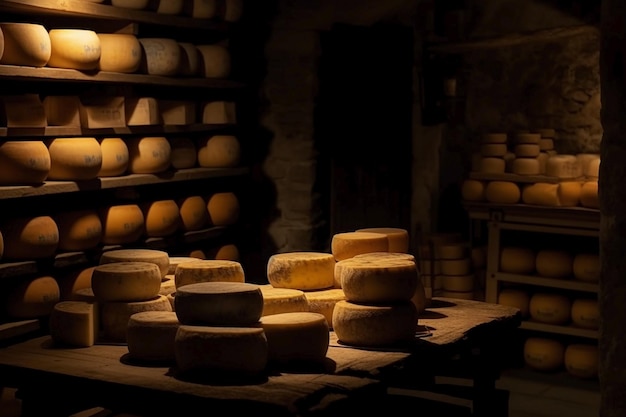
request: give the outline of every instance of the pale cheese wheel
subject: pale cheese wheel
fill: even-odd
[[[191,262],[196,261],[199,259],[197,258],[186,256],[169,256],[169,262],[167,275],[174,275],[177,267],[180,264],[186,262]]]
[[[58,247],[59,239],[59,232],[57,224],[51,216],[34,216],[8,219],[0,225],[0,229],[5,243],[3,258],[8,259],[39,259],[52,257],[55,253]]]
[[[481,137],[481,142],[484,143],[490,143],[488,144],[497,143],[505,143],[508,141],[508,137],[506,133],[484,133]]]
[[[47,30],[43,25],[31,23],[24,23],[2,22],[0,25],[0,30],[3,35],[4,44],[3,53],[0,57],[0,64],[42,67],[46,65],[51,55],[51,44],[50,37]]]
[[[525,319],[530,316],[530,295],[528,291],[520,289],[506,288],[500,290],[498,294],[497,303],[499,304],[517,308],[520,310],[521,317]]]
[[[519,202],[521,197],[521,192],[518,184],[508,181],[489,181],[485,190],[485,197],[488,202],[499,204],[514,204]]]
[[[357,232],[380,233],[386,236],[388,240],[388,251],[394,253],[407,253],[409,250],[409,235],[408,230],[402,228],[390,227],[372,227],[370,228],[363,228],[355,230]]]
[[[162,122],[157,99],[153,97],[126,97],[124,105],[126,125],[129,126],[141,126],[160,125]]]
[[[236,105],[234,101],[225,101],[211,101],[204,104],[202,112],[202,122],[206,124],[233,124],[237,122],[236,111]]]
[[[351,258],[358,254],[374,252],[389,252],[389,243],[387,237],[379,233],[357,232],[342,232],[334,234],[331,240],[331,252],[337,262],[339,261]]]
[[[146,311],[172,311],[171,305],[166,296],[159,295],[154,298],[144,301],[120,302],[108,302],[100,303],[101,308],[100,315],[101,319],[102,339],[107,342],[126,343],[128,324],[130,317],[134,314]]]
[[[140,65],[141,72],[151,75],[174,76],[179,72],[181,64],[181,47],[175,39],[167,38],[138,38],[142,48],[142,62]]]
[[[196,123],[196,105],[194,101],[178,100],[159,100],[159,108],[164,125],[190,125]]]
[[[134,73],[138,71],[140,67],[142,58],[142,48],[141,44],[136,36],[132,34],[120,33],[98,33],[101,50],[100,57],[98,63],[98,70],[105,71],[123,73]]]
[[[578,205],[580,199],[581,183],[572,180],[572,182],[550,183],[536,183],[525,186],[522,193],[522,201],[527,204],[536,205],[556,207],[574,207]]]
[[[544,152],[549,150],[553,150],[554,148],[554,140],[551,138],[544,138],[542,137],[539,142],[539,144],[540,150]]]
[[[180,323],[174,311],[143,311],[130,316],[128,322],[126,340],[129,356],[135,360],[148,362],[169,363],[175,363],[175,338]]]
[[[581,189],[580,202],[583,207],[598,209],[600,206],[598,191],[598,181],[587,181],[583,183]]]
[[[330,338],[328,324],[323,314],[312,312],[287,312],[278,314],[266,315],[260,318],[260,323],[267,339],[268,347],[268,360],[273,363],[281,364],[321,363],[325,358],[328,350]]]
[[[169,295],[175,292],[176,290],[174,277],[175,276],[171,275],[171,279],[165,279],[161,281],[161,283],[159,291],[159,295]]]
[[[598,282],[600,277],[601,268],[600,257],[598,253],[579,253],[574,256],[573,263],[573,274],[574,278],[580,281],[593,282]]]
[[[529,307],[530,315],[532,319],[542,323],[561,325],[567,324],[570,320],[571,316],[571,301],[568,296],[563,294],[551,293],[536,293],[531,296]]]
[[[525,363],[530,367],[536,370],[543,371],[555,371],[561,369],[564,363],[564,357],[565,347],[562,342],[555,339],[538,337],[528,337],[524,343],[523,352]]]
[[[258,285],[242,282],[200,282],[177,287],[175,298],[175,310],[179,320],[182,324],[214,326],[253,326],[257,324],[262,315],[264,304],[262,292]]]
[[[243,4],[243,0],[225,0],[225,5],[221,14],[221,19],[227,22],[236,22],[240,20],[243,13],[244,6]]]
[[[541,138],[541,134],[537,133],[523,133],[519,132],[514,135],[514,140],[516,144],[529,144],[538,145],[539,142]]]
[[[506,154],[508,149],[506,144],[502,143],[490,143],[486,144],[481,144],[480,150],[481,156],[486,157],[501,157]]]
[[[209,249],[206,253],[206,258],[210,259],[239,261],[240,255],[239,248],[235,244],[229,243]]]
[[[539,175],[541,171],[540,162],[537,157],[521,157],[517,156],[511,163],[511,172],[518,175]]]
[[[599,329],[600,321],[601,320],[600,313],[599,304],[597,299],[592,299],[578,298],[573,300],[571,307],[571,316],[572,324],[578,327],[589,329]]]
[[[599,350],[597,345],[578,343],[571,343],[565,348],[564,357],[564,365],[567,372],[572,376],[584,379],[594,379],[598,377],[599,365]]]
[[[286,288],[276,288],[269,284],[265,285],[259,285],[263,296],[263,307],[262,316],[292,312],[305,312],[309,311],[309,305],[304,291]]]
[[[483,181],[471,179],[465,179],[462,184],[461,191],[462,199],[466,201],[485,201],[485,182]]]
[[[335,306],[338,302],[346,299],[345,294],[341,288],[334,288],[330,289],[309,291],[303,292],[308,302],[309,311],[323,314],[330,329],[334,328],[333,327],[332,319]]]
[[[178,202],[182,225],[181,226],[184,231],[192,231],[201,229],[209,224],[209,217],[207,207],[207,202],[204,197],[195,195],[181,198]]]
[[[98,173],[98,177],[111,177],[123,175],[127,171],[129,160],[129,152],[126,143],[122,138],[116,137],[107,137],[99,139],[102,156],[102,162],[100,171]]]
[[[58,228],[59,234],[58,250],[65,251],[83,251],[95,248],[100,242],[103,232],[102,223],[98,213],[95,209],[86,209],[84,210],[73,210],[56,213],[53,217]]]
[[[48,175],[51,165],[50,155],[47,146],[43,141],[35,140],[26,140],[22,141],[4,141],[0,142],[0,185],[40,184],[44,182]]]
[[[352,258],[362,259],[364,258],[373,260],[374,261],[379,260],[383,262],[387,260],[405,260],[409,261],[416,262],[415,256],[409,253],[401,252],[366,252],[368,253],[357,254]]]
[[[192,43],[186,42],[179,42],[180,49],[181,53],[180,65],[179,70],[179,75],[186,77],[199,76],[201,67],[200,64],[201,56],[199,51],[196,46]]]
[[[555,249],[542,249],[537,252],[535,268],[537,272],[540,276],[552,278],[566,278],[572,275],[573,269],[573,258],[572,254],[565,250]]]
[[[52,180],[66,180],[75,181],[88,180],[97,178],[102,166],[102,152],[100,144],[95,137],[76,137],[72,138],[56,138],[46,141],[50,156],[51,164],[47,179]]]
[[[239,165],[241,156],[241,150],[239,141],[235,135],[213,135],[200,139],[197,145],[198,155],[197,154],[199,167],[214,168],[220,168],[235,167]]]
[[[188,0],[185,4],[184,8],[184,12],[194,18],[205,19],[211,19],[217,16],[218,10],[218,4],[217,0]]]
[[[536,255],[534,249],[523,247],[506,246],[501,248],[499,259],[499,271],[516,274],[532,274],[535,270]]]
[[[146,262],[155,264],[158,267],[160,279],[168,275],[170,262],[169,254],[166,252],[161,250],[141,248],[130,249],[126,249],[117,249],[104,251],[100,256],[99,264],[103,264],[121,262]]]
[[[233,192],[217,192],[210,195],[207,199],[207,209],[209,216],[209,223],[215,226],[227,226],[235,224],[239,220],[240,210],[240,206],[238,196]]]
[[[225,376],[229,379],[258,374],[265,370],[268,360],[268,344],[263,328],[259,327],[217,327],[180,325],[175,338],[175,360],[178,370],[182,373],[205,376],[209,375],[221,381]]]
[[[87,288],[91,289],[91,278],[95,266],[89,266],[91,267],[73,269],[64,272],[56,277],[60,290],[60,297],[62,301],[77,301],[76,292],[79,290]]]
[[[171,147],[167,138],[162,136],[145,136],[143,137],[127,138],[127,144],[129,152],[129,157],[128,172],[134,174],[152,174],[164,172],[171,166]]]
[[[26,279],[8,289],[4,296],[6,296],[4,306],[9,317],[19,319],[28,319],[44,317],[50,314],[56,303],[60,301],[60,289],[56,280],[50,276],[42,276],[38,277]]]
[[[370,305],[353,303],[346,300],[337,302],[334,309],[332,321],[334,330],[339,342],[348,345],[370,347],[376,347],[402,345],[409,343],[414,339],[418,318],[415,305],[409,301],[387,305]]]
[[[582,191],[582,183],[577,181],[566,181],[564,182],[560,182],[558,191],[559,199],[560,203],[562,207],[574,207],[579,205]]]
[[[95,267],[92,276],[92,289],[96,298],[99,302],[110,302],[115,301],[119,302],[142,301],[156,297],[159,293],[161,282],[161,275],[158,266],[153,263],[136,261],[128,262],[123,262],[122,261],[101,264]]]
[[[582,168],[578,160],[575,155],[563,154],[556,155],[551,155],[546,162],[546,175],[564,179],[568,179],[577,178],[582,176]]]
[[[320,252],[288,252],[284,253],[273,254],[268,260],[266,269],[268,282],[273,286],[277,288],[286,288],[302,290],[316,290],[334,287],[335,259],[332,254]],[[386,241],[386,237],[378,234],[376,235],[379,236]]]
[[[455,276],[462,275],[466,275],[470,274],[472,269],[472,265],[471,258],[467,256],[459,259],[441,259],[440,262],[441,274],[446,275],[451,275]]]
[[[50,29],[49,34],[51,49],[50,57],[47,63],[48,67],[64,68],[80,70],[90,70],[97,69],[101,53],[101,46],[99,37],[95,31],[86,29]]]
[[[196,166],[197,160],[197,152],[195,144],[193,140],[187,137],[173,137],[168,139],[170,143],[171,151],[171,165],[175,170],[192,168]]]
[[[108,245],[136,243],[143,235],[145,227],[145,220],[141,208],[136,204],[122,204],[120,205],[115,205],[101,209],[99,213],[103,227],[102,243]]]
[[[184,5],[184,0],[158,0],[158,4],[155,11],[160,14],[173,15],[177,15],[182,13]]]
[[[211,260],[207,259],[201,260],[200,259],[194,262],[185,262],[178,265],[175,271],[175,278],[177,290],[185,285],[207,282],[226,282],[245,283],[245,274],[242,266],[238,261],[222,260]]]
[[[584,174],[588,179],[593,180],[597,180],[599,176],[599,170],[601,161],[600,158],[596,158],[598,159],[593,159],[590,161],[586,171]]]
[[[229,49],[225,46],[217,44],[203,44],[199,45],[195,45],[200,54],[200,66],[199,73],[206,78],[228,78],[231,72],[231,55]]]
[[[60,346],[81,347],[89,347],[94,345],[98,339],[99,327],[100,329],[98,304],[81,301],[61,301],[55,304],[50,314],[49,323],[49,329],[50,335],[55,344]]]
[[[70,95],[50,95],[45,97],[42,101],[46,117],[47,123],[50,126],[65,126],[80,127],[80,100],[78,96]]]
[[[128,9],[141,10],[146,9],[149,3],[149,0],[110,0],[112,5],[115,7],[125,8]]]
[[[474,289],[474,274],[469,274],[465,275],[442,275],[442,286],[443,290],[447,291],[460,292],[472,292]]]
[[[479,172],[486,174],[497,174],[505,172],[506,164],[504,159],[500,157],[481,157]]]
[[[149,202],[142,205],[142,209],[145,220],[145,232],[147,237],[161,237],[170,236],[176,233],[179,229],[181,220],[180,213],[177,203],[171,199],[169,200],[161,200]]]
[[[595,163],[592,167],[592,162],[596,161],[596,162],[600,160],[600,155],[595,153],[580,153],[575,155],[581,167],[582,173],[585,177],[597,175],[594,171],[599,167],[599,163]]]

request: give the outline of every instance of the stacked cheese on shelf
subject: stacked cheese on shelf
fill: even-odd
[[[501,174],[505,172],[507,154],[508,152],[508,137],[506,133],[486,133],[481,136],[480,151],[476,158],[477,158],[477,162],[474,167],[479,172],[486,174]]]
[[[598,377],[599,361],[599,353],[597,344],[587,343],[571,343],[552,337],[543,337],[533,336],[526,339],[524,343],[523,352],[525,364],[532,369],[543,372],[556,372],[565,369],[569,375],[581,379],[594,379]]]

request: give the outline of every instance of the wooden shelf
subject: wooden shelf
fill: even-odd
[[[28,320],[24,320],[4,323],[0,324],[0,341],[4,341],[32,333],[36,333],[41,330],[41,322],[37,319],[30,319]]]
[[[561,179],[563,178],[544,175],[523,175],[511,173],[493,173],[469,172],[469,178],[471,179],[487,181],[506,181],[518,183],[558,183],[570,181],[584,181],[588,179],[584,178]]]
[[[593,339],[598,339],[598,331],[596,330],[579,328],[571,326],[561,326],[542,323],[531,321],[522,321],[520,328],[523,329],[557,334],[588,338]]]
[[[495,274],[494,278],[499,281],[508,282],[531,285],[546,287],[557,288],[576,291],[596,293],[598,292],[598,285],[594,283],[583,282],[574,280],[549,278],[537,276],[521,275],[499,272]]]
[[[31,137],[36,136],[51,137],[74,136],[91,136],[114,135],[135,135],[158,134],[193,133],[216,131],[235,128],[235,124],[202,124],[198,123],[189,125],[154,125],[91,129],[78,126],[58,126],[36,127],[13,127],[9,128],[5,127],[0,127],[0,137]]]

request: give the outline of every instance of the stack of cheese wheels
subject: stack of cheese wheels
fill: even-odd
[[[216,192],[207,197],[207,211],[209,215],[209,223],[214,226],[229,226],[235,224],[239,220],[240,210],[239,200],[236,193],[229,191],[223,192]]]
[[[571,308],[571,320],[573,325],[577,327],[596,330],[599,329],[600,321],[600,313],[598,300],[595,298],[575,298],[572,303]]]
[[[339,261],[351,258],[358,254],[376,252],[389,252],[389,240],[385,234],[368,232],[356,232],[344,232],[334,234],[331,240],[331,252],[337,262]]]
[[[536,253],[534,249],[526,247],[512,246],[505,246],[501,248],[499,258],[499,271],[502,272],[523,275],[528,275],[535,272],[536,260]]]
[[[180,323],[175,336],[174,347],[175,361],[179,372],[198,374],[205,376],[254,376],[265,370],[268,360],[268,342],[263,328],[259,324],[263,309],[263,295],[258,285],[244,282],[199,282],[178,287],[175,299],[175,311]],[[177,270],[189,263],[179,264]]]
[[[472,266],[472,259],[469,252],[469,243],[465,242],[449,243],[440,245],[438,250],[441,267],[442,281],[442,289],[441,296],[451,298],[470,299],[474,299],[475,279],[474,272]]]
[[[103,264],[119,262],[145,262],[154,263],[159,269],[160,278],[164,277],[168,274],[170,262],[168,253],[160,250],[140,248],[133,249],[123,249],[109,250],[102,253],[100,257],[99,263]]]
[[[329,289],[305,291],[304,294],[307,300],[309,311],[323,314],[330,329],[333,328],[332,320],[334,308],[337,303],[346,299],[344,291],[340,288],[329,288]],[[416,305],[419,304],[419,299],[415,296],[415,301]]]
[[[98,341],[100,324],[98,305],[97,303],[76,300],[74,301],[60,301],[55,304],[50,314],[49,321],[49,329],[50,335],[54,343],[62,346],[81,347],[88,347],[93,345]]]
[[[49,30],[49,35],[51,47],[51,54],[46,66],[52,67],[73,69],[80,70],[93,70],[98,68],[101,52],[101,48],[100,39],[95,31],[87,29],[63,28],[58,28]]]
[[[497,304],[505,305],[513,307],[518,308],[523,319],[527,319],[530,315],[530,295],[528,290],[521,288],[504,288],[499,291],[497,299]]]
[[[129,160],[129,151],[125,141],[119,137],[105,137],[99,139],[101,149],[102,159],[101,169],[98,173],[98,177],[111,177],[123,175],[127,171]]]
[[[126,335],[126,341],[130,358],[142,362],[146,362],[170,365],[175,363],[175,338],[180,323],[176,314],[174,311],[151,310],[134,313],[128,319]]]
[[[553,372],[563,369],[564,361],[565,346],[563,342],[554,338],[540,337],[528,337],[524,343],[523,350],[524,360],[527,366],[535,370],[546,372]]]
[[[2,233],[4,244],[4,250],[3,257],[7,259],[23,260],[24,259],[40,259],[52,257],[58,248],[59,240],[59,232],[57,224],[51,216],[35,216],[31,217],[23,217],[8,219],[3,222],[0,226],[0,232]]]
[[[291,312],[305,312],[309,311],[309,303],[304,291],[288,288],[279,288],[275,287],[270,284],[259,285],[263,296],[263,307],[262,316],[276,314]]]
[[[0,141],[0,185],[9,185],[40,184],[44,182],[48,175],[51,165],[51,161],[48,148],[44,142],[39,140],[12,141]]]
[[[556,207],[574,207],[579,205],[581,197],[582,187],[582,183],[578,181],[561,181],[556,183],[538,182],[524,186],[522,192],[522,201],[526,204]]]
[[[211,101],[205,103],[202,110],[202,123],[209,124],[234,124],[236,121],[236,105],[234,101]]]
[[[90,266],[88,267],[73,268],[58,275],[57,280],[60,290],[60,296],[62,301],[73,301],[77,300],[76,293],[79,290],[87,288],[91,290],[91,279],[95,266]]]
[[[165,136],[146,136],[144,137],[135,137],[127,139],[127,144],[129,152],[129,158],[128,169],[129,173],[138,174],[152,174],[164,172],[171,166],[171,148],[170,143]]]
[[[581,189],[580,202],[583,207],[598,209],[600,206],[598,192],[598,180],[590,180],[583,183]]]
[[[212,136],[201,138],[197,144],[197,159],[199,167],[210,168],[222,168],[235,167],[239,165],[241,156],[240,144],[238,138],[233,135],[212,135]]]
[[[570,278],[573,272],[573,262],[574,256],[566,250],[562,249],[543,249],[536,252],[535,269],[540,276],[551,278]]]
[[[43,25],[32,23],[4,22],[0,24],[0,29],[3,35],[3,52],[0,58],[0,64],[40,67],[45,66],[50,58],[51,54],[51,43],[48,31]]]
[[[496,180],[487,182],[485,189],[485,198],[487,202],[498,204],[515,204],[521,201],[521,191],[519,185],[512,181],[502,181]]]
[[[93,179],[97,177],[102,167],[102,152],[100,142],[94,137],[77,137],[75,138],[55,138],[47,141],[47,145],[50,157],[51,164],[47,179],[51,180],[63,180],[76,181]]]
[[[60,289],[58,283],[54,277],[50,276],[36,276],[38,277],[25,279],[9,287],[3,295],[4,305],[8,317],[19,319],[30,319],[46,317],[50,314],[55,304],[60,301]]]
[[[199,51],[196,46],[192,43],[188,42],[179,42],[180,49],[181,53],[181,60],[178,75],[185,77],[189,77],[198,76],[200,71],[200,64],[201,56]]]
[[[418,317],[417,308],[411,300],[415,292],[419,277],[416,262],[407,259],[379,258],[375,259],[355,257],[341,260],[341,282],[347,300],[336,302],[331,323],[339,341],[344,344],[358,346],[387,346],[400,345],[410,342],[414,338]]]
[[[167,38],[138,38],[142,48],[142,60],[140,66],[140,71],[150,75],[173,76],[177,75],[179,71],[181,62],[181,48],[179,44],[175,39]]]
[[[516,133],[514,137],[514,150],[515,158],[511,162],[511,172],[518,175],[537,175],[541,174],[540,163],[539,159],[540,153],[540,144],[541,135],[538,133]]]
[[[181,227],[183,231],[193,231],[201,229],[205,227],[209,224],[209,216],[205,197],[198,195],[192,195],[190,196],[182,197],[177,201],[181,218]]]
[[[184,262],[177,265],[174,275],[175,277],[175,283],[177,291],[182,287],[190,284],[206,282],[228,282],[245,283],[245,274],[242,265],[238,261],[199,259],[192,262]]]
[[[432,233],[423,237],[420,242],[417,249],[418,259],[418,268],[425,289],[427,306],[429,304],[433,296],[441,296],[443,277],[441,270],[441,246],[461,244],[463,240],[461,235],[457,233]]]
[[[227,78],[231,72],[231,55],[227,46],[219,44],[201,44],[199,45],[195,45],[200,54],[200,66],[199,73],[207,78]]]
[[[57,225],[59,233],[58,251],[83,251],[95,248],[100,243],[103,231],[101,220],[96,209],[84,209],[82,210],[73,210],[56,213],[53,217]]]
[[[529,312],[532,319],[538,322],[556,325],[565,325],[569,323],[571,318],[571,309],[572,303],[569,297],[565,294],[544,292],[536,292],[531,296],[529,304]]]
[[[584,252],[574,255],[573,266],[573,273],[574,279],[581,281],[594,282],[598,282],[600,275],[600,257],[598,253],[586,253]]]
[[[505,172],[505,167],[506,165],[504,157],[507,153],[508,147],[507,148],[508,137],[506,133],[486,133],[481,136],[480,153],[480,160],[478,170],[480,173],[487,174],[501,174]]]
[[[136,36],[132,34],[122,33],[98,33],[101,49],[100,58],[98,62],[98,69],[101,71],[106,71],[124,73],[133,73],[138,71],[142,60],[142,48],[140,43]]]
[[[598,377],[599,363],[599,350],[597,344],[585,343],[569,343],[565,349],[564,354],[564,366],[566,371],[572,376],[583,379],[594,379]]]
[[[197,160],[197,152],[194,141],[188,137],[173,137],[168,139],[170,143],[171,151],[171,164],[172,168],[178,170],[192,168],[196,166]]]
[[[121,204],[102,208],[99,212],[100,217],[103,227],[102,243],[106,245],[127,244],[135,243],[143,236],[145,228],[145,219],[141,208],[136,204]]]
[[[181,221],[179,208],[176,202],[171,198],[166,200],[159,200],[143,203],[141,206],[144,217],[145,225],[145,232],[147,237],[161,237],[170,236],[176,233],[179,229]]]

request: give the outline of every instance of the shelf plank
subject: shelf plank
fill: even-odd
[[[30,333],[34,333],[39,331],[41,327],[40,321],[36,319],[31,319],[29,320],[24,320],[13,322],[4,323],[0,324],[0,341],[4,341],[20,336],[26,335]]]
[[[512,173],[484,173],[473,171],[469,173],[469,178],[471,179],[487,181],[506,181],[518,183],[556,183],[578,181],[586,181],[586,177],[576,178],[570,178],[564,179],[562,178],[544,175],[523,175]]]
[[[598,291],[598,285],[594,283],[590,283],[564,279],[549,278],[537,276],[521,275],[500,272],[496,273],[494,278],[499,281],[509,282],[532,285],[564,289],[569,290],[586,292],[597,293]]]
[[[571,326],[562,326],[530,321],[522,321],[520,328],[523,329],[557,334],[574,336],[594,339],[598,339],[598,331],[596,330],[579,328]]]
[[[112,128],[105,128],[91,129],[78,126],[58,126],[36,127],[13,127],[9,128],[5,127],[0,127],[0,137],[30,137],[37,136],[50,137],[73,136],[123,135],[154,134],[188,133],[209,132],[219,130],[235,128],[236,124],[205,124],[198,123],[189,125],[157,125],[131,126]]]

